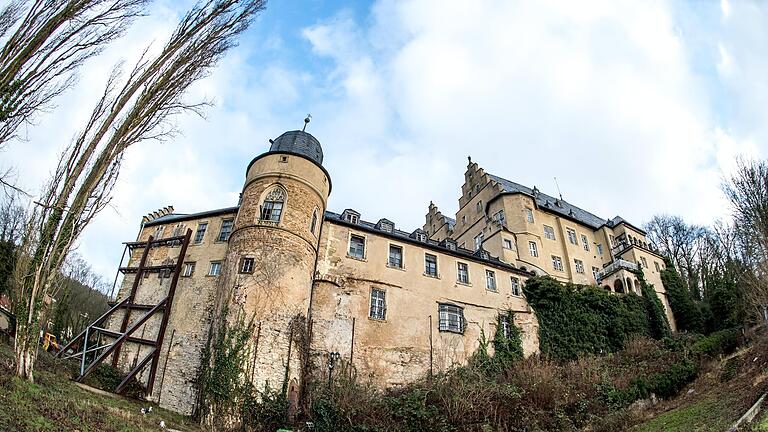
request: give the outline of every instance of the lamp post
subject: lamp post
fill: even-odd
[[[341,356],[338,352],[331,352],[327,354],[328,359],[327,364],[329,376],[328,383],[328,388],[330,389],[332,385],[332,373],[336,363],[340,360]]]

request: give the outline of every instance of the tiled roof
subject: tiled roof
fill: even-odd
[[[573,219],[587,226],[597,229],[605,225],[614,226],[616,225],[612,222],[617,219],[624,220],[617,216],[610,221],[600,217],[558,198],[552,197],[536,190],[534,194],[534,190],[523,185],[489,174],[490,179],[501,185],[504,192],[514,193],[516,192],[528,195],[535,199],[537,205],[547,211],[561,215],[567,218]]]
[[[319,142],[315,137],[308,133],[300,130],[286,132],[271,142],[270,152],[284,152],[300,154],[305,156],[316,162],[318,165],[322,165],[323,159],[323,155],[322,148]]]

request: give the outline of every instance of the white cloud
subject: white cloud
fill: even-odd
[[[101,215],[83,237],[81,251],[104,276],[114,274],[121,243],[134,237],[142,214],[172,203],[179,212],[193,212],[235,204],[249,159],[267,149],[267,139],[299,126],[307,111],[314,115],[309,130],[324,144],[325,164],[334,182],[329,209],[357,208],[366,219],[390,218],[407,230],[421,225],[431,199],[448,215],[455,211],[468,155],[492,173],[553,193],[555,175],[567,200],[607,218],[619,214],[638,224],[659,212],[679,214],[696,223],[707,223],[727,212],[719,188],[723,175],[733,169],[734,155],[765,156],[768,123],[763,105],[768,95],[765,6],[743,3],[706,5],[718,15],[717,26],[692,14],[682,23],[675,16],[674,3],[607,1],[581,2],[520,2],[496,1],[464,2],[380,0],[362,18],[344,9],[298,32],[307,46],[289,43],[296,34],[273,34],[253,44],[247,38],[214,72],[191,90],[190,99],[212,98],[217,102],[205,121],[185,115],[179,122],[183,135],[162,145],[146,143],[130,150],[115,195],[114,208]],[[80,85],[59,102],[63,109],[41,119],[41,126],[30,130],[30,143],[11,146],[7,160],[18,166],[24,187],[35,188],[52,168],[59,151],[81,123],[113,62],[143,47],[149,34],[159,42],[177,18],[181,6],[159,3],[155,14],[141,21],[121,44],[84,70]],[[306,61],[285,63],[278,54],[287,51]],[[702,66],[693,61],[701,56],[709,61]],[[699,49],[711,50],[704,56],[692,54]]]

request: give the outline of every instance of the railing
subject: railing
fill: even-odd
[[[617,271],[622,269],[633,270],[638,270],[638,264],[622,259],[618,259],[613,262],[609,264],[601,270],[598,274],[598,279],[601,280],[605,277]]]

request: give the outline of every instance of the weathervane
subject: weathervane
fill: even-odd
[[[304,126],[302,130],[302,132],[304,132],[307,126],[307,125],[311,120],[311,114],[307,114],[307,116],[304,120]]]

